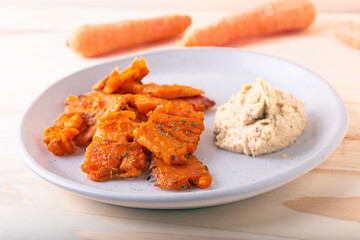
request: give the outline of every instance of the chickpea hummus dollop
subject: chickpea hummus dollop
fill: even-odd
[[[218,107],[214,119],[215,126],[214,133],[216,136],[216,146],[232,152],[244,153],[248,155],[257,156],[264,154],[273,152],[287,147],[293,144],[296,140],[303,132],[306,126],[307,118],[303,102],[297,99],[289,93],[275,89],[262,78],[257,78],[255,83],[251,83],[243,85],[241,91],[236,95],[232,96],[230,100],[223,105]]]

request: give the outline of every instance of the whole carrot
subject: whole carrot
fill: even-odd
[[[346,44],[355,48],[360,49],[360,24],[358,24],[351,22],[344,22],[336,26],[335,31],[335,36],[341,41]]]
[[[281,32],[286,31],[303,29],[309,26],[314,21],[316,14],[315,8],[312,3],[306,0],[281,0],[277,1],[266,3],[254,9],[247,11],[235,13],[224,18],[207,27],[195,30],[184,36],[179,45],[188,46],[215,46],[224,45],[232,41]]]
[[[191,18],[185,15],[183,16],[174,15],[172,16],[166,16],[147,19],[135,20],[125,20],[111,23],[87,25],[77,28],[69,34],[67,41],[67,45],[75,52],[85,57],[93,57],[142,44],[161,40],[173,37],[182,32],[191,24]]]

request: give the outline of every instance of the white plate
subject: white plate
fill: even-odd
[[[330,155],[342,141],[347,128],[347,112],[345,106],[334,89],[325,81],[315,74],[299,66],[277,58],[256,53],[224,48],[188,48],[147,52],[122,58],[82,70],[60,80],[47,89],[32,103],[23,116],[18,137],[21,153],[26,164],[36,173],[48,181],[70,191],[95,200],[125,206],[144,208],[188,208],[209,206],[227,203],[255,196],[283,185],[313,169]],[[255,158],[218,149],[214,143],[212,120],[216,107],[205,112],[205,128],[195,155],[208,167],[213,177],[213,184],[207,189],[203,190],[194,188],[187,191],[161,190],[154,187],[154,182],[145,180],[149,174],[146,170],[140,177],[99,182],[90,181],[80,168],[84,158],[84,150],[79,150],[71,156],[57,157],[51,154],[42,142],[43,130],[50,125],[63,111],[64,101],[69,94],[81,94],[91,91],[91,86],[118,65],[120,69],[127,66],[135,56],[143,56],[147,61],[151,72],[142,82],[154,82],[162,84],[181,84],[203,89],[208,97],[212,98],[219,105],[225,103],[232,95],[237,93],[243,84],[254,81],[256,77],[261,76],[276,88],[289,92],[304,101],[308,117],[308,124],[305,131],[294,145],[281,151]],[[288,158],[281,158],[284,153]]]

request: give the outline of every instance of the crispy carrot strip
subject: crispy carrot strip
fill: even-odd
[[[193,110],[197,112],[202,110],[202,112],[215,105],[214,101],[202,95],[194,97],[183,98],[171,99],[171,100],[160,98],[153,97],[141,94],[137,94],[130,97],[131,99],[129,103],[132,107],[137,108],[141,113],[146,114],[151,111],[155,109],[157,106],[161,105],[165,105],[170,101],[178,105],[182,105],[187,104],[191,105]]]
[[[96,24],[81,26],[70,33],[67,39],[67,44],[73,51],[82,56],[87,57],[93,57],[113,52],[138,45],[171,38],[183,32],[191,23],[191,18],[185,15],[183,16],[173,15],[171,16],[165,16],[147,19],[133,20],[127,20],[103,24]]]
[[[153,83],[151,84],[145,84],[142,92],[144,94],[148,94],[154,97],[158,97],[162,98],[171,99],[189,97],[197,96],[202,94],[204,93],[202,90],[193,88],[188,86],[173,84],[175,85],[158,85]]]
[[[350,46],[355,48],[360,49],[360,24],[358,24],[351,22],[346,22],[339,24],[335,29],[335,36],[342,42]]]
[[[135,94],[139,94],[142,93],[144,86],[144,85],[138,82],[125,82],[121,87],[119,91],[120,92],[124,94],[129,93]]]
[[[121,72],[118,71],[116,67],[111,74],[102,79],[93,86],[93,90],[97,91],[101,90],[107,94],[116,93],[122,93],[121,90],[124,84],[128,83],[135,82],[139,83],[149,72],[146,62],[141,56],[139,61],[136,57],[133,62]]]
[[[93,85],[92,89],[95,91],[99,91],[104,89],[106,84],[109,79],[116,77],[119,75],[118,69],[116,66],[116,69],[115,67],[111,73],[100,80],[95,84]]]
[[[189,104],[193,107],[194,111],[202,111],[202,112],[215,105],[216,103],[211,99],[201,95],[200,96],[184,98],[175,99],[171,100],[176,104],[181,104],[185,103]]]
[[[180,43],[182,46],[217,46],[224,45],[233,41],[238,40],[293,30],[298,30],[303,29],[311,25],[314,20],[316,15],[316,11],[312,3],[306,0],[294,0],[290,1],[286,0],[279,0],[264,4],[252,10],[233,14],[222,19],[209,26],[199,29],[197,29],[184,36]]]
[[[203,165],[194,155],[190,155],[188,160],[185,164],[179,165],[171,166],[167,164],[161,159],[155,156],[152,157],[150,168],[152,170],[151,175],[155,177],[156,181],[155,186],[163,189],[172,188],[181,190],[185,190],[191,188],[192,183],[200,188],[206,188],[210,186],[212,182],[212,177],[209,172],[206,166]]]

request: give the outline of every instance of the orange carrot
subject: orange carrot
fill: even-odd
[[[207,27],[195,30],[184,36],[180,43],[183,46],[215,46],[224,45],[232,41],[281,32],[286,31],[303,29],[309,26],[314,21],[316,13],[315,9],[312,3],[306,0],[281,0],[273,2],[266,3],[252,10],[237,13],[230,15]]]
[[[358,24],[350,22],[346,22],[339,24],[335,29],[335,36],[341,41],[346,44],[355,48],[360,49],[360,24]]]
[[[191,18],[185,15],[183,16],[173,15],[147,19],[135,20],[127,20],[110,23],[87,25],[77,28],[68,36],[67,45],[75,52],[85,57],[93,57],[109,53],[126,48],[142,44],[161,40],[171,38],[184,31],[191,23]]]
[[[114,69],[111,74],[105,77],[99,81],[93,86],[93,90],[97,91],[101,90],[108,94],[119,92],[125,83],[137,82],[138,83],[150,72],[145,61],[141,56],[139,61],[136,57],[133,62],[121,72],[118,72],[117,68]]]

